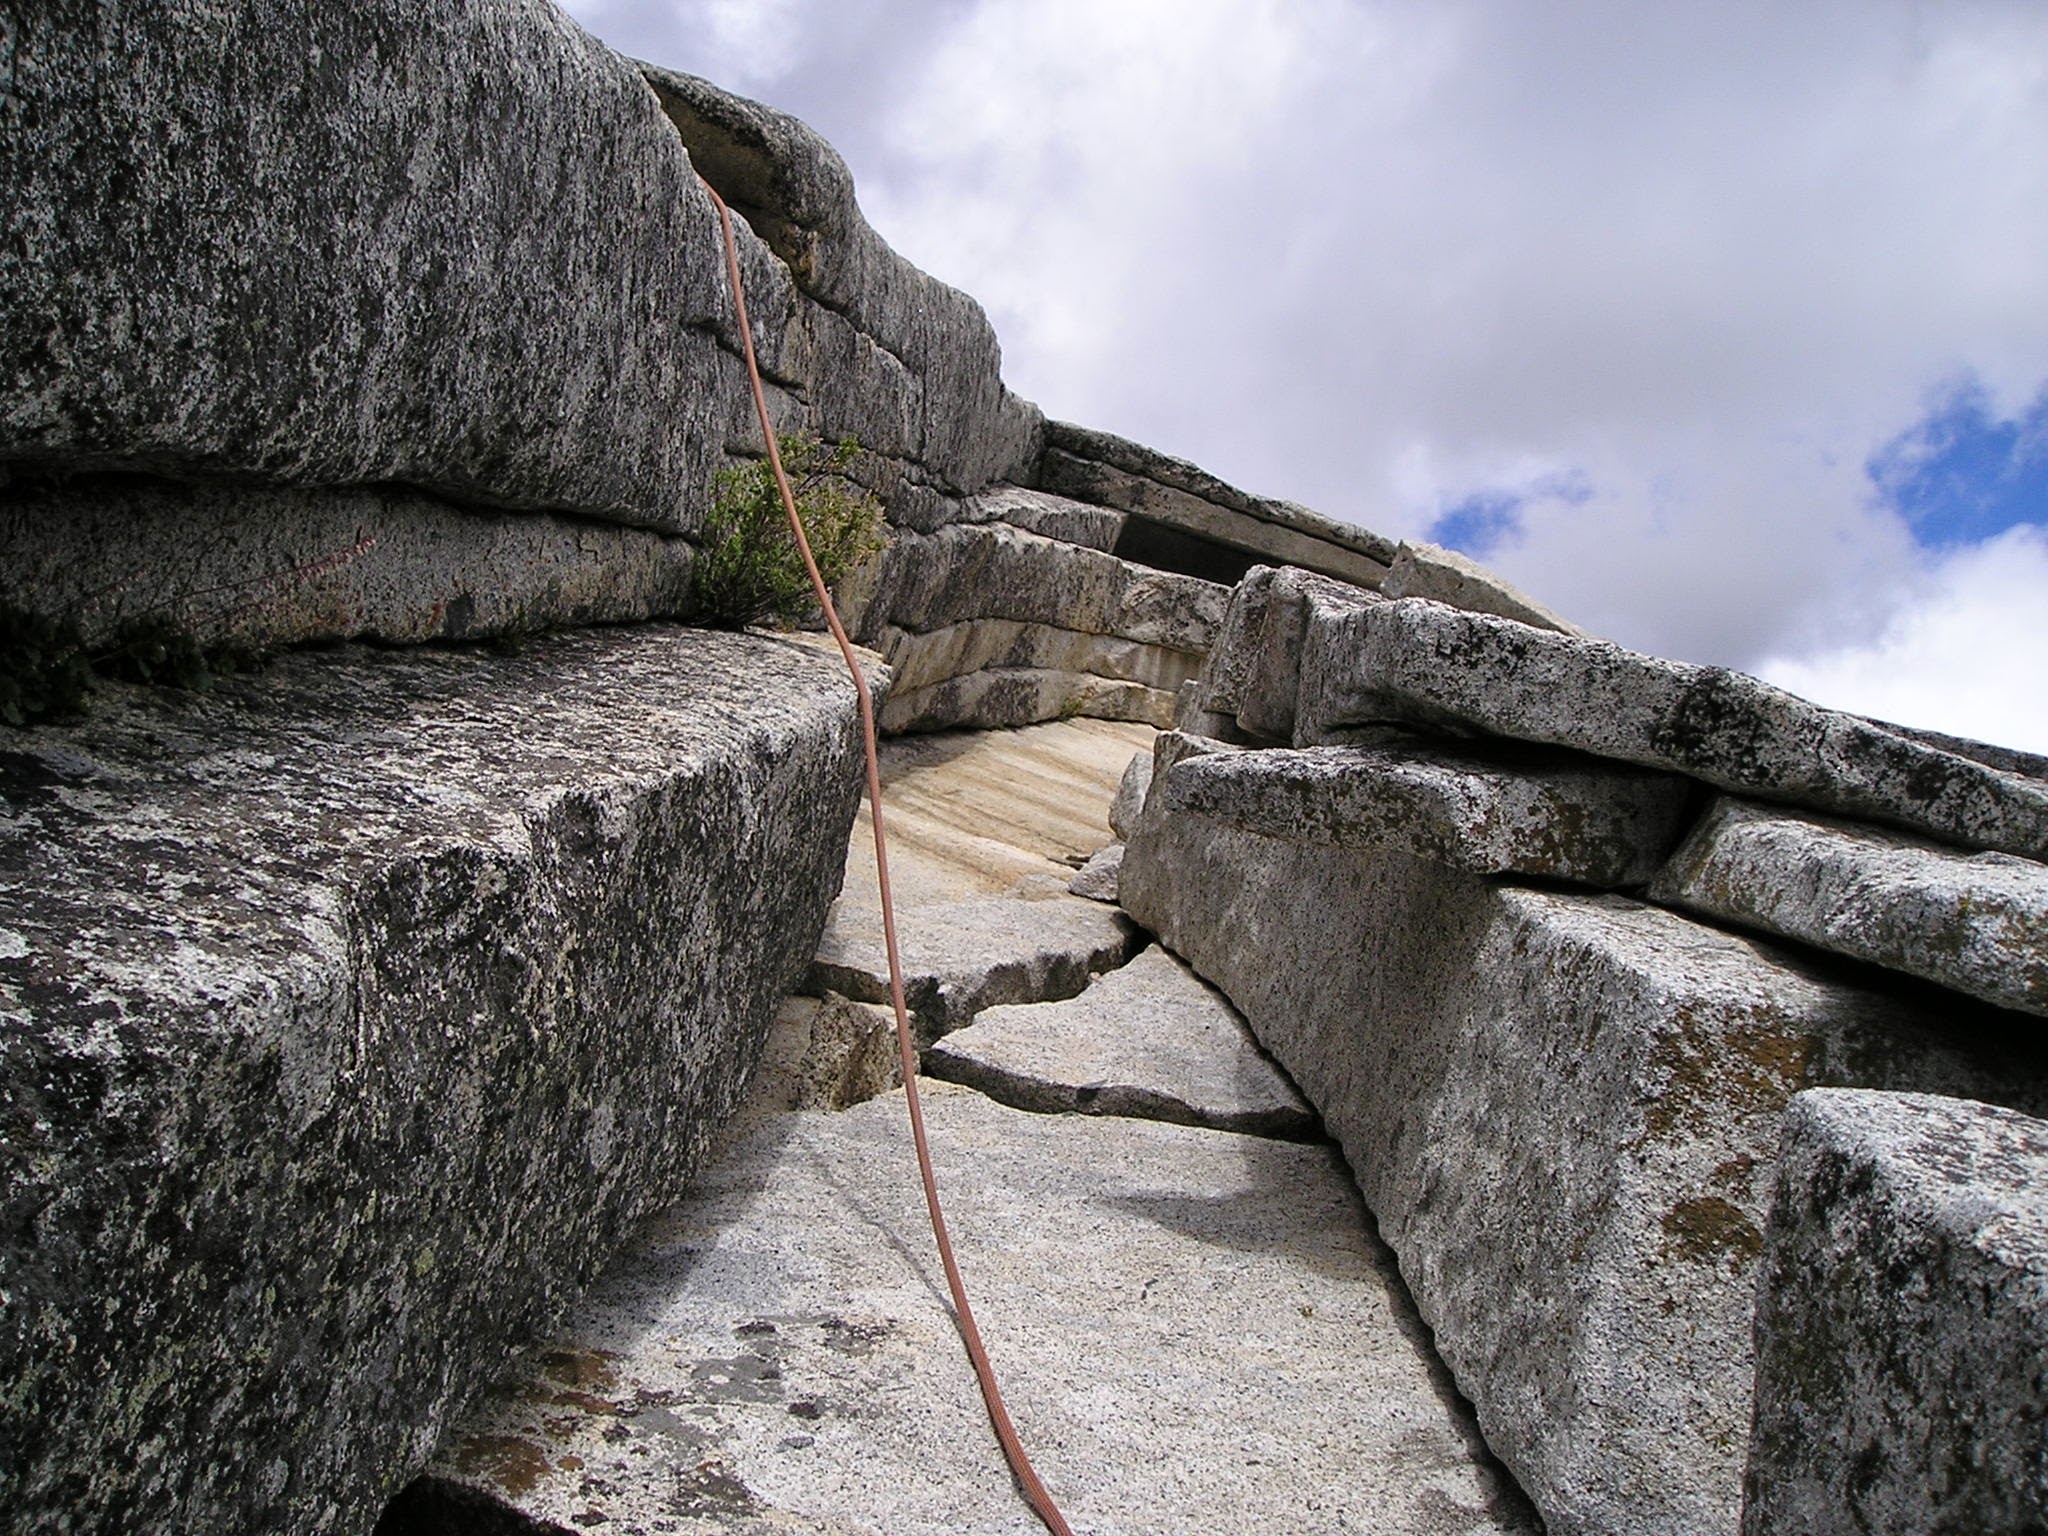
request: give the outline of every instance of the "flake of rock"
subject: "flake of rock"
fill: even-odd
[[[1109,824],[1120,838],[1126,836],[1143,806],[1149,791],[1154,768],[1153,751],[1149,748],[1132,755],[1119,781],[1108,815]]]
[[[1548,630],[1591,639],[1587,632],[1543,606],[1478,562],[1458,552],[1432,544],[1401,542],[1392,565],[1379,590],[1386,598],[1420,597],[1468,610],[1489,613]]]
[[[1968,854],[1897,834],[1723,798],[1691,834],[1650,889],[1652,898],[1922,977],[2003,1006],[2048,1015],[2048,865],[1996,853]]]
[[[997,898],[920,905],[899,919],[899,946],[907,1002],[923,1042],[957,1028],[988,1006],[1072,997],[1095,975],[1124,963],[1139,945],[1137,928],[1121,911],[1090,900],[1062,895],[1053,899],[1025,900]],[[856,927],[838,913],[820,942],[806,983],[807,991],[835,991],[863,1002],[882,1003],[889,999],[887,961],[880,926]]]
[[[1874,1536],[2037,1530],[2048,1520],[2048,1375],[2048,1123],[1993,1106],[1946,1098],[1823,1090],[1796,1097],[1787,1116],[1765,1252],[1756,1323],[1757,1409],[1750,1450],[1744,1536],[1824,1536],[1849,1520]]]
[[[1800,1088],[1829,1083],[1960,1095],[2048,1107],[2048,1074],[2001,1014],[1961,998],[1939,1011],[1857,987],[1820,965],[1624,897],[1514,888],[1405,854],[1308,847],[1166,807],[1160,788],[1187,739],[1161,736],[1153,793],[1127,841],[1120,896],[1127,909],[1230,998],[1339,1139],[1438,1343],[1489,1440],[1555,1530],[1728,1535],[1737,1525],[1751,1403],[1750,1326],[1771,1166],[1784,1107]]]
[[[201,694],[105,685],[83,724],[0,732],[0,1196],[18,1221],[0,1239],[0,1373],[33,1412],[8,1415],[0,1501],[21,1530],[150,1532],[367,1529],[386,1488],[422,1461],[452,1412],[501,1368],[507,1351],[551,1324],[646,1212],[675,1199],[742,1087],[777,1001],[800,975],[834,888],[859,780],[850,691],[835,659],[790,641],[648,626],[550,637],[509,658],[473,650],[300,652]]]
[[[1477,749],[1462,752],[1429,744],[1399,746],[1253,750],[1199,757],[1178,765],[1166,779],[1163,803],[1168,814],[1187,811],[1220,819],[1289,842],[1345,848],[1398,850],[1478,873],[1534,875],[1607,887],[1640,886],[1654,874],[1679,835],[1691,788],[1683,778],[1572,755]]]
[[[1393,556],[1393,543],[1354,525],[1340,523],[1296,504],[1251,495],[1224,483],[1192,464],[1110,434],[1062,422],[1048,422],[1037,482],[1042,489],[1125,512],[1263,563],[1294,565],[1369,587],[1377,586]]]
[[[1443,726],[1538,741],[1692,775],[1718,787],[1926,832],[1948,841],[2038,858],[2048,851],[2048,785],[1913,741],[1856,716],[1827,710],[1740,673],[1656,659],[1601,641],[1580,639],[1411,597],[1315,618],[1304,646],[1295,745],[1325,744],[1350,728],[1386,722]]]
[[[1114,904],[1117,900],[1118,877],[1123,851],[1122,843],[1116,843],[1099,850],[1082,865],[1068,885],[1070,894],[1097,901]]]
[[[932,1075],[978,1089],[1005,1104],[1036,1112],[1117,1115],[1297,1140],[1318,1135],[1315,1114],[1256,1044],[1231,1005],[1166,951],[1151,945],[1128,964],[1098,978],[1069,1001],[993,1008],[931,1047],[924,1067]]]
[[[894,678],[892,698],[982,670],[1023,668],[1092,675],[1100,680],[1134,682],[1172,695],[1203,663],[1198,653],[1055,626],[1000,619],[971,620],[922,633],[886,628],[877,639],[876,648],[887,660]]]
[[[1137,1121],[1027,1115],[947,1084],[926,1083],[924,1098],[954,1238],[1009,1405],[1041,1474],[1079,1530],[1226,1530],[1257,1536],[1397,1530],[1420,1536],[1535,1531],[1533,1518],[1486,1460],[1432,1364],[1387,1255],[1373,1243],[1341,1165],[1326,1149]],[[621,1536],[681,1532],[1032,1536],[1043,1529],[1015,1493],[946,1310],[897,1094],[839,1113],[784,1116],[723,1157],[573,1317],[530,1373],[513,1376],[445,1445],[392,1536],[444,1531],[452,1498],[487,1500],[505,1518],[572,1530],[593,1511]]]
[[[968,501],[960,513],[960,521],[1002,521],[1043,536],[1106,552],[1112,551],[1125,523],[1124,515],[1113,510],[1014,485],[995,486]]]

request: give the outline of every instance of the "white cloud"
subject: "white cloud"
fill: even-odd
[[[2048,531],[2021,526],[1937,563],[1875,642],[1763,662],[1758,674],[1794,692],[1831,706],[2048,754],[2048,694],[2041,686],[2048,673],[2048,626],[2042,623],[2042,594],[2048,591]]]
[[[1851,0],[1546,4],[1509,0],[775,0],[797,43],[722,77],[712,57],[735,37],[728,5],[587,0],[573,8],[609,36],[639,16],[638,49],[758,94],[814,122],[847,155],[875,224],[911,258],[981,299],[998,325],[1013,385],[1054,412],[1183,453],[1226,477],[1395,534],[1416,534],[1465,497],[1573,481],[1586,496],[1536,496],[1492,559],[1512,579],[1589,626],[1651,651],[1734,664],[1877,639],[1923,558],[1863,476],[1864,458],[1916,421],[1933,386],[1971,372],[2010,410],[2048,381],[2048,6]]]

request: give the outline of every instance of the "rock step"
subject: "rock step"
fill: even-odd
[[[935,1077],[972,1087],[1011,1107],[1040,1112],[1124,1116],[1295,1140],[1320,1140],[1319,1119],[1279,1069],[1263,1054],[1231,1004],[1156,944],[1122,968],[1108,972],[1070,1001],[990,1008],[969,1025],[937,1042],[926,1054],[924,1069]]]
[[[1042,1474],[1079,1530],[1094,1532],[1535,1532],[1537,1520],[1480,1447],[1338,1159],[1330,1149],[1139,1121],[1023,1114],[956,1086],[931,1083],[924,1096],[954,1237],[1009,1404]],[[470,1530],[769,1533],[1034,1536],[1042,1529],[1014,1491],[945,1309],[897,1093],[838,1114],[790,1113],[758,1122],[588,1298],[567,1328],[487,1401],[388,1518],[379,1536]]]

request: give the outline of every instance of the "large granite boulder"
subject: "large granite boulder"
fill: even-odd
[[[1956,1536],[2034,1531],[2048,1526],[2048,1123],[1989,1105],[1933,1097],[1824,1090],[1800,1095],[1787,1114],[1756,1315],[1757,1395],[1743,1530],[1747,1536],[1817,1536],[1847,1529],[1879,1536]]]
[[[1437,1342],[1494,1448],[1559,1533],[1731,1533],[1736,1527],[1751,1399],[1750,1318],[1781,1112],[1797,1090],[1823,1084],[1881,1086],[2039,1105],[2048,1101],[2048,1072],[2013,1045],[2001,1019],[1865,991],[1811,962],[1621,896],[1516,888],[1398,850],[1355,850],[1296,840],[1172,804],[1170,785],[1190,767],[1222,775],[1259,754],[1170,735],[1162,737],[1147,804],[1127,833],[1119,890],[1126,909],[1228,996],[1339,1138]]]
[[[834,658],[795,642],[646,627],[552,638],[513,658],[449,651],[303,653],[204,695],[109,687],[81,726],[0,732],[0,1211],[0,1499],[14,1528],[50,1532],[367,1531],[393,1488],[424,1461],[451,1414],[503,1367],[511,1348],[552,1323],[642,1214],[678,1193],[751,1068],[777,1001],[802,974],[837,882],[859,780],[850,691]]]

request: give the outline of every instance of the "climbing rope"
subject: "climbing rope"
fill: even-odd
[[[752,340],[731,214],[723,198],[699,176],[719,216],[738,329],[755,406],[771,465],[793,536],[832,635],[841,652],[854,686],[863,741],[867,794],[871,812],[891,1001],[910,1123],[930,1221],[961,1335],[998,1441],[1025,1499],[1054,1536],[1072,1536],[1071,1529],[1036,1473],[1010,1419],[971,1310],[942,1211],[917,1087],[918,1061],[906,1005],[889,875],[876,731],[871,696],[860,665],[812,553],[781,459]]]

